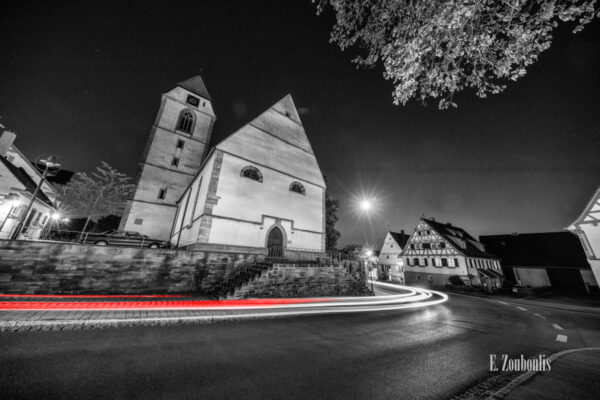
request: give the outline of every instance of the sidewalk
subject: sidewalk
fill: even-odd
[[[525,400],[544,399],[571,399],[590,400],[600,399],[600,349],[569,352],[559,353],[557,358],[551,363],[551,371],[538,373],[529,379],[519,384],[506,395],[499,392],[493,399]]]

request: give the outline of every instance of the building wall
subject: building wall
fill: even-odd
[[[264,264],[265,252],[235,251],[231,252],[205,245],[202,251],[118,247],[23,241],[0,241],[0,292],[16,294],[125,294],[176,293],[210,294],[219,293],[220,288],[230,286],[247,266],[259,262]],[[347,262],[328,261],[308,267],[280,265],[252,286],[245,285],[242,297],[275,295],[279,297],[352,295],[367,295],[363,270],[357,261]]]
[[[207,148],[215,118],[211,102],[180,87],[177,87],[163,95],[161,105],[142,156],[137,188],[133,198],[129,203],[119,229],[136,231],[161,240],[169,240],[173,224],[176,204],[199,171]],[[191,110],[195,116],[195,123],[190,134],[176,130],[180,114],[184,110]],[[188,94],[200,98],[200,104],[196,107],[186,103]],[[160,190],[166,190],[165,199],[159,199]],[[174,158],[179,158],[178,166],[171,165]],[[183,141],[183,149],[177,146],[179,141]],[[151,216],[150,220],[145,216]]]
[[[17,227],[19,221],[25,212],[31,199],[31,194],[25,191],[25,187],[6,167],[3,163],[0,163],[0,204],[0,239],[5,239],[10,237]],[[33,205],[30,214],[29,224],[19,238],[37,239],[45,228],[50,222],[54,209],[47,204],[37,199]],[[4,197],[9,195],[16,196],[16,199],[9,200]]]
[[[589,259],[600,259],[600,224],[586,223],[579,225],[579,229],[585,236],[585,243],[582,243],[587,254]]]
[[[426,274],[443,275],[447,277],[454,275],[464,276],[468,276],[467,268],[464,257],[460,256],[452,256],[452,258],[458,260],[458,266],[454,267],[448,266],[437,266],[431,265],[431,257],[428,257],[428,265],[426,266],[418,265],[420,266],[410,265],[413,261],[411,256],[411,260],[405,258],[405,267],[404,265],[405,275],[409,272],[416,274]],[[415,257],[421,259],[424,257]],[[445,285],[448,282],[444,282]],[[475,273],[476,277],[477,273]]]
[[[551,286],[550,280],[545,268],[522,268],[514,267],[513,269],[517,280],[516,284],[527,285],[534,287],[547,287]]]
[[[592,286],[599,287],[598,283],[595,278],[594,274],[592,270],[587,270],[581,269],[579,270],[583,280],[587,286]]]

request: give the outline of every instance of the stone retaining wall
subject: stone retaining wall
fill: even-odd
[[[236,290],[234,295],[228,297],[237,299],[246,298],[264,298],[269,297],[273,298],[288,297],[314,297],[326,295],[335,296],[369,295],[371,294],[365,284],[365,277],[364,268],[358,262],[348,261],[342,261],[333,265],[275,264],[272,268]]]
[[[215,250],[208,246],[203,250],[150,249],[26,241],[10,241],[0,240],[0,293],[25,294],[132,294],[187,293],[206,295],[214,294],[217,288],[224,284],[241,269],[250,264],[265,261],[265,254],[253,254]],[[293,285],[284,286],[290,291],[282,289],[276,292],[282,297],[291,297],[300,293],[308,293],[312,296],[335,296],[340,290],[335,288],[342,287],[345,294],[350,294],[354,289],[356,295],[364,292],[356,288],[364,286],[364,275],[356,271],[346,273],[349,269],[337,263],[330,265],[320,265],[307,269],[292,267],[284,274],[277,267],[278,274],[293,280]],[[277,283],[272,276],[271,284]],[[340,271],[332,273],[336,269]]]

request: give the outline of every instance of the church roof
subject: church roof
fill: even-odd
[[[177,86],[181,87],[189,91],[207,99],[212,101],[212,100],[200,75],[195,76],[190,78],[177,84]]]

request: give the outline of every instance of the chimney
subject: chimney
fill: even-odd
[[[16,137],[16,135],[14,132],[6,130],[0,136],[0,156],[5,157],[7,153],[9,148],[10,148]]]
[[[401,233],[403,235],[405,235],[405,232],[402,228]]]

